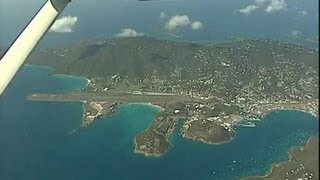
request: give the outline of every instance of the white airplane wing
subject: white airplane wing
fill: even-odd
[[[62,11],[71,0],[48,0],[40,9],[16,39],[3,55],[0,61],[0,96],[13,78],[21,66],[22,66],[26,59],[40,40],[43,36],[50,28],[54,22],[56,18]]]

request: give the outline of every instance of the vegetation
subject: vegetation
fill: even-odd
[[[132,97],[136,101],[146,101],[148,94],[159,94],[164,95],[154,102],[163,103],[164,114],[171,114],[167,116],[159,115],[150,127],[135,138],[136,151],[149,155],[158,155],[164,153],[169,145],[167,140],[175,126],[176,121],[169,120],[184,116],[185,122],[180,130],[183,137],[204,142],[209,144],[227,142],[236,134],[233,127],[239,120],[247,118],[258,118],[276,110],[290,109],[306,111],[318,117],[319,51],[293,44],[271,40],[250,40],[242,39],[227,43],[215,44],[201,44],[166,41],[148,37],[136,37],[134,38],[121,38],[90,42],[82,42],[58,49],[51,49],[34,52],[29,59],[29,63],[51,66],[58,73],[85,76],[91,80],[88,86],[83,89],[83,93],[74,96],[85,97],[99,101],[109,99],[105,92],[125,94],[133,94],[130,98],[126,96],[119,96],[120,101],[130,101]],[[166,96],[176,98],[165,100]]]

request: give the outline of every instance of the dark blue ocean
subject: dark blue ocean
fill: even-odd
[[[207,145],[182,139],[176,130],[170,140],[173,145],[165,155],[159,158],[147,158],[133,153],[133,139],[136,134],[149,126],[159,109],[145,105],[123,105],[113,118],[98,121],[88,128],[83,129],[72,135],[67,135],[73,130],[79,128],[81,122],[82,108],[80,103],[55,103],[29,102],[24,100],[27,94],[41,92],[57,93],[77,91],[86,83],[84,79],[67,76],[49,76],[49,69],[32,66],[23,68],[0,100],[0,180],[55,180],[132,179],[193,179],[197,180],[216,179],[235,179],[240,176],[261,175],[268,171],[272,163],[287,160],[289,147],[304,145],[309,137],[318,135],[318,119],[302,112],[286,111],[270,114],[255,128],[238,128],[236,139],[227,144],[219,145]],[[269,38],[289,41],[318,48],[318,43],[300,41],[290,34],[295,30],[308,37],[318,36],[318,26],[319,16],[318,9],[319,1],[285,0],[288,6],[287,10],[271,14],[267,14],[262,7],[249,16],[240,15],[237,10],[253,3],[253,0],[197,0],[163,0],[152,2],[139,2],[135,0],[102,0],[74,1],[63,11],[62,16],[76,16],[78,20],[73,33],[48,33],[40,43],[38,48],[57,47],[87,39],[112,38],[124,28],[130,28],[149,36],[180,41],[215,42],[230,40],[234,37],[261,38]],[[45,0],[0,0],[0,46],[8,46],[16,37]],[[171,17],[175,15],[188,15],[192,21],[197,20],[203,22],[204,28],[198,32],[185,29],[178,30],[179,38],[175,38],[163,30],[163,22],[159,18],[161,11]],[[302,10],[308,11],[307,16],[301,16],[297,13]]]
[[[241,176],[256,175],[262,175],[268,171],[272,163],[288,160],[288,150],[293,146],[304,145],[309,137],[318,135],[318,120],[306,113],[291,111],[283,111],[276,113],[272,113],[265,117],[261,123],[257,123],[257,128],[239,128],[235,139],[229,143],[221,145],[208,145],[183,139],[176,130],[170,140],[172,145],[167,153],[159,158],[148,158],[133,153],[133,139],[136,134],[149,126],[155,116],[160,110],[146,105],[132,104],[121,106],[118,111],[112,118],[100,120],[93,124],[89,128],[83,129],[72,135],[67,135],[71,130],[79,128],[82,114],[81,103],[62,103],[30,102],[23,100],[27,94],[37,92],[69,92],[79,90],[85,83],[84,79],[66,76],[49,76],[50,70],[35,66],[25,66],[18,75],[0,100],[0,180],[7,180],[40,180],[44,179],[49,180],[64,179],[68,180],[119,179],[199,179],[203,180],[210,179],[236,179]]]
[[[41,42],[38,48],[49,47],[59,47],[63,45],[82,40],[108,38],[112,38],[124,28],[130,28],[149,36],[171,39],[179,41],[214,42],[231,40],[235,37],[260,38],[268,38],[293,42],[303,44],[314,47],[318,47],[318,43],[312,42],[300,41],[291,35],[294,30],[305,36],[312,37],[318,36],[319,12],[318,13],[319,0],[310,0],[306,1],[296,0],[285,0],[287,6],[286,10],[283,10],[272,13],[266,13],[265,6],[259,8],[248,16],[238,13],[238,10],[254,3],[255,0],[155,0],[148,2],[143,2],[136,0],[91,0],[89,1],[73,0],[62,13],[61,16],[71,16],[79,18],[73,29],[74,33],[57,33],[49,32]],[[0,12],[0,46],[9,46],[11,43],[37,11],[46,0],[30,0],[26,1],[16,0],[0,0],[1,11]],[[180,38],[175,38],[163,29],[164,22],[160,18],[160,12],[166,13],[168,17],[179,15],[187,15],[191,21],[199,21],[203,23],[203,29],[198,31],[194,31],[189,28],[181,28],[174,34],[178,34]],[[307,11],[306,15],[302,16],[298,13],[302,11]]]

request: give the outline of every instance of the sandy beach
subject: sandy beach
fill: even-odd
[[[165,109],[163,107],[149,103],[128,103],[131,104],[138,104],[150,106],[161,110],[161,111],[165,111]]]

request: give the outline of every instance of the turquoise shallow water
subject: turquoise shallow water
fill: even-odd
[[[67,92],[79,90],[86,82],[80,78],[62,76],[48,76],[48,69],[31,66],[27,66],[21,71],[0,101],[0,179],[92,179],[235,179],[240,176],[265,174],[272,163],[288,159],[288,151],[290,147],[305,144],[308,138],[314,135],[318,135],[318,120],[306,113],[291,111],[282,111],[278,113],[272,113],[264,118],[263,122],[257,123],[257,128],[239,128],[235,139],[229,143],[221,145],[208,145],[183,139],[176,130],[170,140],[173,145],[165,155],[159,158],[149,158],[133,153],[133,137],[144,129],[149,126],[153,118],[160,110],[146,105],[132,104],[121,106],[116,114],[111,118],[98,121],[88,128],[84,129],[73,135],[67,135],[71,131],[80,126],[82,111],[80,103],[50,103],[28,102],[23,99],[27,94],[33,92]]]

